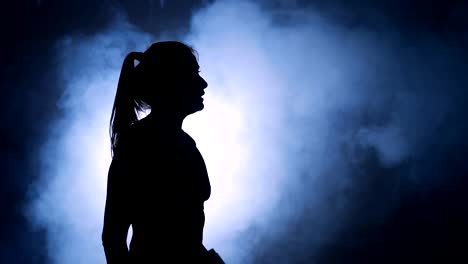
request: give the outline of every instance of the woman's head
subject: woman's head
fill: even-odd
[[[206,81],[199,75],[199,66],[193,49],[184,43],[173,41],[155,42],[144,52],[132,52],[128,54],[124,61],[121,72],[111,117],[111,137],[112,149],[115,150],[119,134],[137,120],[137,112],[151,108],[151,112],[158,112],[179,117],[183,117],[203,109],[203,101],[202,96],[207,85]],[[136,66],[135,61],[139,62]]]
[[[201,98],[207,85],[205,81],[199,74],[199,66],[195,55],[195,51],[190,47],[180,42],[170,41],[153,43],[141,56],[140,62],[135,68],[135,83],[138,94],[143,101],[150,106],[152,110],[173,112],[174,111],[180,112],[187,115],[203,109],[203,106]]]

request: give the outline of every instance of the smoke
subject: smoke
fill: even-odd
[[[206,205],[205,246],[216,249],[228,263],[315,263],[326,257],[328,247],[336,245],[346,231],[358,224],[369,225],[383,223],[399,203],[406,188],[401,186],[402,177],[407,184],[441,182],[442,173],[423,174],[427,171],[428,152],[434,157],[445,146],[461,140],[464,127],[457,124],[464,95],[461,50],[436,38],[409,39],[399,35],[396,30],[372,31],[363,26],[351,28],[343,22],[326,16],[313,9],[299,10],[297,6],[277,12],[265,9],[252,1],[217,1],[193,14],[191,32],[182,40],[194,46],[199,54],[202,74],[209,83],[205,98],[206,109],[189,117],[183,127],[195,138],[207,164],[213,191]],[[42,161],[42,181],[36,184],[37,199],[33,201],[31,217],[33,223],[47,228],[49,255],[52,263],[102,263],[104,257],[100,239],[105,198],[106,177],[110,159],[108,123],[120,67],[126,53],[133,50],[143,51],[150,42],[162,39],[141,32],[124,22],[118,21],[105,31],[93,36],[69,36],[60,41],[57,47],[57,65],[64,92],[59,104],[66,114],[52,126],[49,139],[43,146]]]
[[[42,179],[34,188],[39,197],[34,201],[31,216],[34,224],[45,227],[48,232],[48,254],[51,263],[98,263],[104,261],[100,235],[102,230],[103,210],[105,199],[108,166],[111,160],[108,127],[115,89],[123,59],[130,50],[143,49],[152,39],[149,35],[136,31],[132,26],[122,22],[116,22],[115,27],[91,37],[71,36],[62,39],[57,46],[57,65],[59,82],[64,86],[63,94],[58,103],[59,108],[65,115],[51,126],[49,140],[44,143],[41,154],[42,164]]]

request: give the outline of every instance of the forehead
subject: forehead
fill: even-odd
[[[198,69],[199,67],[199,65],[197,59],[194,54],[190,52],[190,53],[185,54],[181,57],[179,62],[179,66],[186,66],[187,68],[191,68]]]
[[[141,65],[136,66],[144,71],[152,71],[163,72],[170,75],[175,74],[178,72],[187,72],[198,71],[200,67],[199,66],[197,59],[193,53],[189,52],[183,52],[185,53],[167,54],[158,54],[161,56],[155,56],[144,61]]]
[[[189,51],[185,51],[183,52],[172,53],[164,54],[159,58],[155,58],[154,61],[157,65],[158,63],[160,67],[165,68],[171,70],[175,69],[194,70],[192,69],[198,70],[199,66],[197,59],[193,53]]]

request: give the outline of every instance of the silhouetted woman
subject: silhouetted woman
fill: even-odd
[[[204,108],[202,96],[208,83],[199,75],[199,67],[193,49],[183,43],[172,41],[153,43],[144,53],[132,52],[125,58],[119,80],[110,122],[111,140],[113,157],[109,170],[102,237],[107,263],[200,263],[203,252],[202,237],[205,218],[203,206],[210,195],[210,185],[204,161],[192,138],[182,130],[182,123],[185,117]],[[150,114],[139,121],[137,113],[146,109],[151,109]],[[133,232],[129,249],[127,248],[126,237],[131,224]]]

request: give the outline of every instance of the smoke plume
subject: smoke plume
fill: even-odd
[[[193,136],[207,164],[213,191],[206,207],[205,246],[216,249],[227,263],[327,263],[333,258],[331,251],[374,242],[376,238],[359,234],[361,226],[378,226],[384,224],[409,193],[437,188],[449,184],[440,161],[447,148],[458,142],[465,142],[462,131],[467,131],[459,116],[467,112],[462,108],[467,85],[462,70],[464,52],[452,43],[430,34],[415,38],[404,37],[394,28],[373,30],[363,25],[350,27],[346,22],[312,8],[300,9],[293,4],[280,11],[252,1],[217,1],[196,12],[192,18],[190,33],[181,39],[198,50],[201,74],[208,81],[203,111],[187,118],[184,129]],[[34,188],[38,194],[32,205],[31,221],[48,230],[48,246],[51,263],[101,263],[105,260],[100,239],[104,206],[107,171],[110,161],[108,122],[121,64],[126,53],[134,50],[143,51],[152,41],[163,40],[169,36],[154,36],[141,32],[120,19],[99,34],[84,37],[76,35],[64,37],[57,46],[58,77],[64,88],[59,104],[66,114],[51,126],[49,139],[42,147],[42,179]]]

